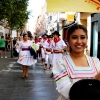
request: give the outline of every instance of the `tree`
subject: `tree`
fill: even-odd
[[[11,15],[8,17],[8,23],[11,29],[12,30],[14,29],[17,30],[17,31],[23,28],[28,19],[29,12],[27,11],[27,6],[28,6],[28,0],[15,0],[15,2],[13,2],[13,11],[11,12]],[[13,54],[12,54],[12,46],[11,46],[11,57],[13,57]],[[11,31],[12,32],[12,31]],[[12,33],[11,34],[12,34]]]
[[[31,12],[27,11],[28,3],[29,0],[0,0],[0,20],[5,19],[8,21],[8,26],[10,27],[11,31],[11,36],[12,34],[12,30],[17,30],[17,31],[22,29],[27,21],[28,20],[28,16],[30,13]],[[11,57],[13,57],[12,50],[12,42],[11,45]]]
[[[23,25],[24,27],[25,21],[26,23],[28,19],[28,15],[31,13],[28,11],[27,12],[28,1],[30,0],[0,0],[0,20],[5,19],[7,20],[9,25],[11,29],[17,29],[22,28]]]
[[[27,10],[28,2],[28,0],[15,0],[15,2],[13,2],[13,9],[12,7],[13,11],[10,12],[11,15],[7,18],[9,25],[11,28],[12,29],[17,29],[23,27],[26,22],[27,22],[29,13]]]
[[[10,13],[10,11],[13,9],[11,9],[13,5],[12,5],[14,0],[0,0],[0,20],[7,18],[8,15],[9,17]]]

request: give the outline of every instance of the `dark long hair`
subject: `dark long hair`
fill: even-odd
[[[70,37],[71,34],[77,29],[81,29],[85,32],[87,37],[88,37],[87,32],[87,30],[83,25],[79,24],[75,24],[71,26],[68,30],[67,40],[69,41]]]
[[[26,33],[23,34],[23,38],[26,37],[24,36],[29,34]]]

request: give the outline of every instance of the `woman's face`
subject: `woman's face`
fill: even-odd
[[[44,36],[45,40],[47,37],[45,34]]]
[[[52,38],[48,38],[49,42],[51,39]]]
[[[68,42],[72,50],[72,52],[74,52],[78,53],[83,52],[87,45],[87,36],[85,32],[81,29],[76,29],[70,36],[69,41]]]
[[[28,35],[26,35],[22,38],[25,40],[28,40]]]
[[[19,41],[23,40],[22,39],[22,37],[19,37]]]
[[[55,39],[58,38],[58,35],[54,34],[53,36]]]

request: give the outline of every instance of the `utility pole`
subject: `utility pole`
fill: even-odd
[[[59,11],[57,14],[57,30],[59,33]]]
[[[11,58],[13,58],[13,43],[12,32],[12,28],[11,30]]]

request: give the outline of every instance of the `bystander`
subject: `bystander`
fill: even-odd
[[[6,53],[6,46],[5,48],[6,44],[5,46],[6,42],[6,39],[4,39],[4,36],[1,36],[0,43],[0,57],[3,58],[2,54],[2,50],[4,53],[4,57],[7,58]]]

